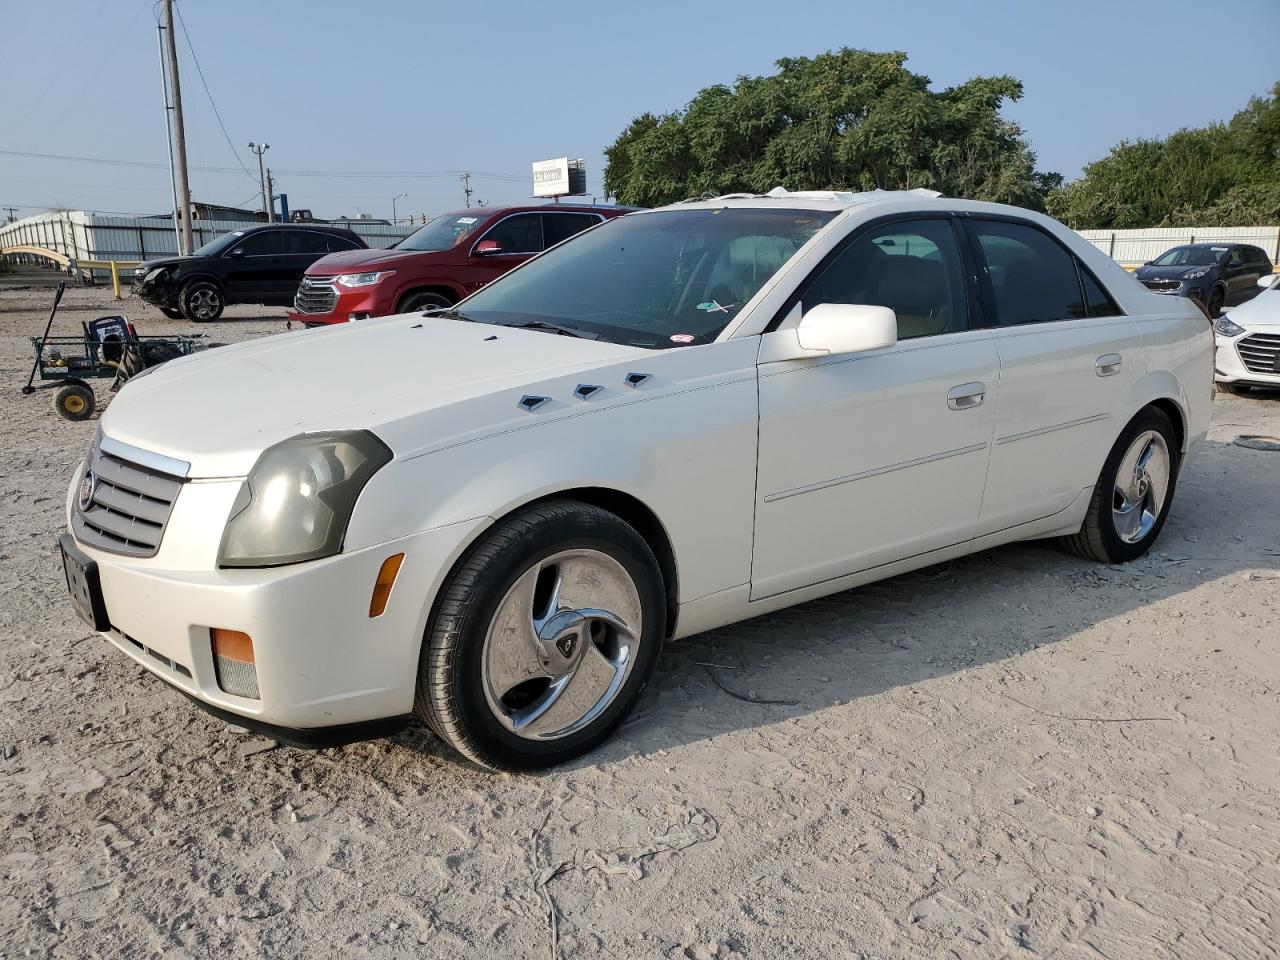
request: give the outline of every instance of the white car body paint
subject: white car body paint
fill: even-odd
[[[1223,316],[1243,328],[1243,332],[1229,337],[1217,333],[1217,348],[1215,358],[1215,377],[1218,382],[1280,386],[1280,306],[1280,277],[1276,277],[1268,288],[1261,291],[1249,301],[1224,311]]]
[[[191,465],[156,554],[132,558],[78,544],[99,568],[115,646],[175,686],[221,709],[285,727],[318,728],[406,714],[413,706],[419,652],[435,598],[454,564],[497,520],[539,498],[589,488],[634,498],[655,517],[669,540],[677,574],[675,636],[684,636],[1012,540],[1075,532],[1110,446],[1133,415],[1151,401],[1174,405],[1188,455],[1208,429],[1212,343],[1204,316],[1189,302],[1149,292],[1087,242],[1049,218],[998,205],[888,192],[838,197],[725,198],[681,207],[779,207],[839,212],[745,304],[713,344],[654,350],[420,315],[394,316],[238,345],[171,362],[121,392],[100,421],[105,437]],[[815,266],[859,225],[887,215],[939,212],[1016,216],[1049,230],[1100,278],[1125,315],[922,337],[858,355],[779,359],[800,315],[794,310],[773,333],[764,331]],[[339,556],[269,569],[219,569],[216,558],[224,526],[242,480],[264,448],[301,432],[371,429],[395,455],[362,490]],[[216,684],[208,637],[213,626],[253,636],[261,700],[227,695]],[[381,562],[396,552],[406,556],[384,616],[368,617],[371,590]],[[951,410],[948,391],[975,383],[985,387],[980,405]],[[82,470],[77,470],[66,500],[70,523]],[[1120,355],[1116,373],[1099,376],[1101,358]],[[519,405],[524,396],[550,398],[530,413]],[[584,401],[573,393],[580,384],[602,387]],[[155,655],[191,671],[183,677]]]

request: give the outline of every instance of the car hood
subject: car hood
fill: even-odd
[[[139,264],[134,270],[141,271],[144,276],[151,271],[157,268],[164,267],[174,267],[198,258],[188,256],[173,256],[169,257],[145,261]]]
[[[1249,301],[1225,311],[1230,320],[1251,331],[1260,331],[1272,333],[1280,333],[1280,290],[1269,289],[1261,292]]]
[[[1182,279],[1185,274],[1193,272],[1207,271],[1207,275],[1215,273],[1217,269],[1215,265],[1199,266],[1190,265],[1174,266],[1158,266],[1144,265],[1135,271],[1138,279]]]
[[[411,258],[417,263],[433,259],[446,259],[450,251],[404,251],[384,249],[363,249],[329,254],[314,262],[306,271],[307,276],[333,276],[339,274],[385,269],[394,269],[395,265]]]
[[[582,371],[652,353],[640,348],[545,333],[412,314],[277,335],[173,360],[122,389],[101,418],[102,431],[113,439],[189,463],[191,478],[244,477],[264,448],[299,433],[349,429],[371,429],[397,453],[463,433],[490,432],[527,421],[529,414],[517,405],[523,394],[551,394],[546,382],[569,377],[568,390],[557,384],[557,396],[572,389]],[[464,416],[454,408],[471,405]]]

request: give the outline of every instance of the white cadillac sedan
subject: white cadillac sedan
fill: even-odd
[[[242,344],[171,362],[127,385],[111,405],[70,487],[62,554],[73,604],[117,649],[218,715],[293,744],[316,745],[386,734],[418,716],[462,755],[490,768],[531,769],[562,762],[601,742],[634,705],[667,641],[1010,541],[1058,536],[1080,556],[1114,564],[1143,555],[1165,524],[1181,465],[1208,429],[1214,335],[1193,303],[1149,292],[1062,224],[1024,210],[921,193],[790,193],[780,190],[676,205],[611,220],[551,249],[444,312],[395,316]]]
[[[1256,281],[1262,289],[1255,298],[1224,313],[1216,322],[1217,347],[1215,359],[1215,379],[1219,388],[1225,392],[1240,394],[1247,392],[1253,386],[1280,387],[1280,276],[1265,276]]]

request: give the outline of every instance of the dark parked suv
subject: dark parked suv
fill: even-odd
[[[299,225],[273,224],[225,234],[200,247],[192,255],[146,261],[135,269],[135,292],[144,300],[160,308],[166,316],[200,322],[217,320],[226,305],[244,303],[282,306],[291,305],[297,287],[309,265],[331,253],[366,249],[366,243],[350,230],[314,224]]]
[[[1233,306],[1253,297],[1258,291],[1256,284],[1259,277],[1272,274],[1272,262],[1264,251],[1254,246],[1226,243],[1199,243],[1172,248],[1157,258],[1138,268],[1134,276],[1153,291],[1195,298],[1205,304],[1212,317],[1217,318],[1224,306]]]

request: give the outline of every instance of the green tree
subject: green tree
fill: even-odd
[[[625,203],[654,206],[708,194],[766,191],[776,186],[792,189],[936,189],[949,196],[994,200],[1041,208],[1046,194],[1061,183],[1060,175],[1036,172],[1035,157],[1018,126],[999,115],[1003,103],[1020,99],[1023,86],[1013,77],[977,78],[940,92],[931,91],[929,78],[905,69],[906,54],[843,49],[811,58],[779,59],[776,74],[759,77],[740,76],[732,86],[718,85],[701,90],[683,111],[659,116],[647,113],[633,120],[606,151],[606,192]]]
[[[1276,182],[1280,179],[1280,82],[1268,97],[1256,97],[1227,124],[1212,124],[1203,128],[1181,130],[1164,139],[1125,141],[1113,147],[1107,156],[1086,166],[1082,177],[1051,192],[1045,205],[1050,213],[1077,229],[1138,228],[1154,226],[1271,224],[1277,222]]]

